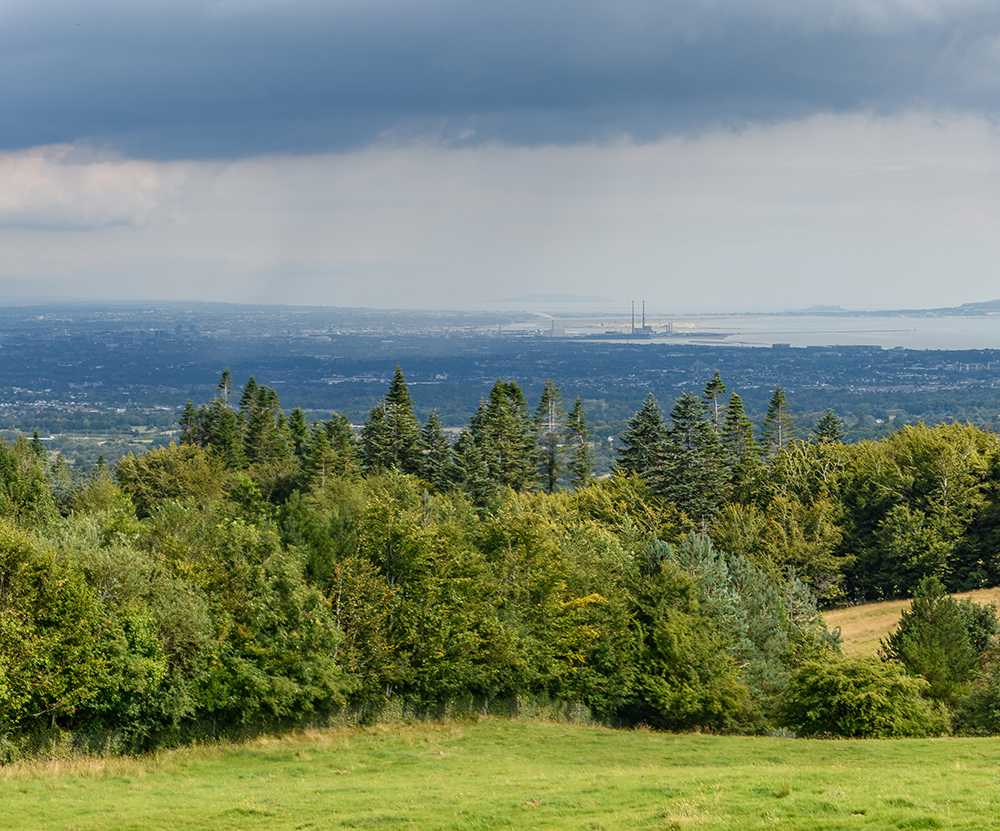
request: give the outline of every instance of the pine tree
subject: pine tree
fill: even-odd
[[[552,493],[558,488],[558,481],[562,467],[560,459],[560,444],[563,438],[563,415],[560,388],[549,380],[544,384],[540,401],[535,416],[540,458],[540,476],[545,492]]]
[[[571,456],[568,467],[572,487],[577,488],[583,487],[591,481],[593,474],[593,455],[590,448],[589,433],[586,416],[581,399],[577,397],[567,420],[567,430],[569,442],[571,449]]]
[[[813,436],[816,441],[822,443],[842,443],[846,435],[844,429],[842,420],[837,416],[833,410],[828,408],[815,427],[813,432]]]
[[[935,577],[928,577],[921,580],[910,609],[903,611],[898,627],[880,644],[883,658],[901,661],[911,673],[924,677],[929,683],[928,696],[952,705],[976,670],[978,657],[972,645],[957,601],[946,594],[943,584]]]
[[[726,391],[726,387],[718,370],[715,370],[714,376],[708,383],[703,392],[702,397],[709,415],[710,422],[717,434],[721,433],[725,409],[722,397]]]
[[[794,420],[782,387],[778,384],[771,398],[765,418],[762,434],[765,451],[770,456],[785,447],[794,437]]]
[[[621,439],[625,442],[625,446],[618,449],[618,457],[615,464],[616,470],[626,473],[634,473],[647,479],[653,467],[657,464],[662,444],[665,438],[667,430],[662,413],[653,394],[649,393],[639,411],[630,419],[626,428],[621,435]]]

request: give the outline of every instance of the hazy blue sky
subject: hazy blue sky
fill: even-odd
[[[32,0],[0,0],[0,302],[25,297],[191,299],[402,307],[478,307],[496,299],[543,291],[641,299],[654,311],[777,309],[824,303],[856,307],[941,306],[1000,297],[1000,5],[993,0],[509,0],[219,0]]]

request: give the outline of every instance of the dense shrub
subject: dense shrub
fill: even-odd
[[[946,716],[921,695],[928,685],[926,681],[908,676],[901,665],[867,657],[838,657],[820,661],[808,661],[794,673],[778,712],[779,723],[803,736],[839,736],[855,738],[881,738],[931,735],[946,732],[948,728]]]

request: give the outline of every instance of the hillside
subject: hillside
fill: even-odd
[[[909,607],[910,599],[880,602],[824,612],[824,618],[830,630],[840,627],[843,643],[842,648],[845,655],[867,654],[872,655],[877,652],[880,640],[892,631],[898,622],[903,609]],[[983,604],[993,603],[1000,606],[1000,588],[991,588],[953,595],[958,599],[970,598],[975,602]]]

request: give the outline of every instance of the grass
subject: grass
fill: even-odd
[[[902,610],[910,606],[910,600],[894,600],[880,603],[875,603],[824,612],[823,616],[829,629],[840,627],[842,639],[842,650],[845,655],[873,655],[877,653],[880,641],[894,629],[898,623]],[[975,603],[987,604],[992,603],[1000,606],[1000,587],[973,591],[954,595],[958,599],[971,598]]]
[[[337,829],[592,829],[837,829],[1000,828],[1000,742],[987,739],[867,741],[823,741],[660,734],[520,721],[483,720],[478,722],[421,724],[309,733],[239,745],[183,748],[140,759],[99,759],[14,765],[0,771],[4,829]]]

